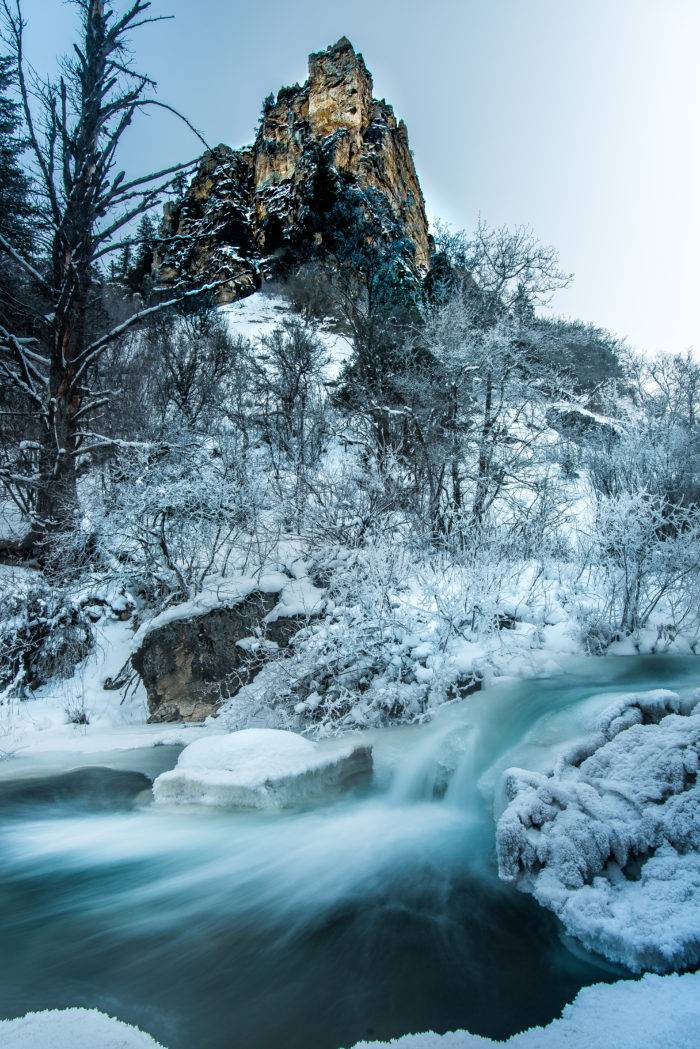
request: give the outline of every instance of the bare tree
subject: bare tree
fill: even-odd
[[[43,251],[39,261],[31,260],[0,234],[0,246],[17,264],[38,304],[29,332],[16,332],[0,324],[0,375],[28,401],[36,420],[38,445],[33,471],[3,473],[5,485],[34,490],[31,526],[24,545],[31,546],[74,525],[77,505],[76,462],[96,445],[102,450],[107,442],[92,430],[90,417],[116,394],[108,386],[98,389],[91,385],[96,365],[107,348],[124,333],[152,313],[168,308],[176,298],[134,312],[111,329],[99,316],[99,268],[103,259],[129,242],[134,220],[157,204],[187,163],[129,179],[116,163],[120,140],[136,115],[152,106],[175,110],[152,97],[153,80],[133,68],[128,49],[130,33],[161,18],[148,17],[149,0],[136,0],[119,16],[101,0],[72,0],[80,15],[80,37],[57,80],[40,80],[27,64],[24,52],[24,21],[19,0],[0,0],[4,41],[14,61],[41,220]]]

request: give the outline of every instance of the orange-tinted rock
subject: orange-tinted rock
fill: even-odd
[[[157,261],[160,279],[167,283],[225,281],[219,292],[220,301],[231,301],[253,291],[260,283],[260,268],[298,222],[303,196],[300,188],[309,178],[320,146],[338,171],[352,179],[359,188],[381,191],[414,248],[413,264],[418,272],[426,270],[430,261],[430,241],[422,193],[409,147],[406,125],[396,120],[391,105],[372,98],[372,79],[361,56],[344,37],[334,45],[309,57],[309,78],[304,85],[281,89],[275,100],[266,106],[254,145],[238,151],[221,145],[205,155],[183,201],[166,211],[164,218],[165,241]]]

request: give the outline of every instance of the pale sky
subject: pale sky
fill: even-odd
[[[159,82],[159,97],[183,111],[211,144],[244,145],[252,140],[263,98],[282,85],[305,80],[307,55],[346,35],[363,54],[374,79],[376,97],[385,97],[405,120],[430,215],[469,230],[480,215],[490,224],[529,224],[543,241],[559,248],[563,269],[575,273],[575,281],[554,303],[558,312],[605,326],[645,351],[700,349],[700,59],[700,0],[206,0],[153,0],[152,13],[176,15],[174,20],[139,30],[132,43],[137,64]],[[161,113],[144,119],[129,134],[121,160],[130,174],[197,155],[199,143],[173,118]],[[76,11],[59,0],[24,0],[28,52],[39,69],[49,69],[54,55],[68,46]]]

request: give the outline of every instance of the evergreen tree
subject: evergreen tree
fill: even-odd
[[[187,190],[188,184],[187,178],[183,172],[181,172],[173,179],[172,188],[173,195],[178,202],[184,197]]]
[[[14,76],[10,57],[0,55],[0,233],[27,255],[32,253],[32,213],[30,199],[30,182],[24,170],[22,159],[24,143],[18,132],[20,125],[19,107],[13,96]],[[0,252],[0,318],[7,327],[14,327],[18,306],[15,295],[18,279],[13,261],[4,253]]]
[[[127,284],[132,291],[143,294],[146,290],[148,279],[152,270],[156,235],[155,225],[149,214],[145,213],[141,218],[138,225],[136,238],[137,242],[133,265],[128,269],[127,278]]]

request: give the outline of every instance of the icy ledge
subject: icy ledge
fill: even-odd
[[[682,975],[658,976],[648,974],[638,981],[621,981],[612,985],[598,984],[582,989],[572,1004],[565,1006],[561,1017],[545,1027],[537,1027],[515,1035],[505,1041],[495,1041],[462,1031],[440,1035],[429,1033],[408,1035],[388,1042],[359,1042],[353,1049],[366,1049],[370,1046],[390,1045],[406,1049],[522,1049],[650,1049],[696,1049],[700,1041],[700,973]]]
[[[0,1021],[0,1045],[5,1049],[164,1049],[154,1039],[137,1028],[110,1017],[94,1009],[72,1008],[63,1010],[51,1010],[29,1013],[18,1019]]]
[[[233,733],[201,739],[189,745],[180,754],[176,768],[159,776],[154,782],[153,791],[156,802],[251,808],[279,808],[318,800],[344,789],[356,781],[370,774],[372,767],[371,747],[355,742],[317,744],[289,731],[270,729],[245,729]]]
[[[667,690],[624,696],[602,714],[597,733],[559,761],[551,776],[512,768],[503,775],[505,808],[497,824],[497,845],[500,877],[514,882],[559,916],[567,931],[587,947],[636,972],[647,969],[663,972],[698,964],[700,954],[700,690],[683,699]]]

